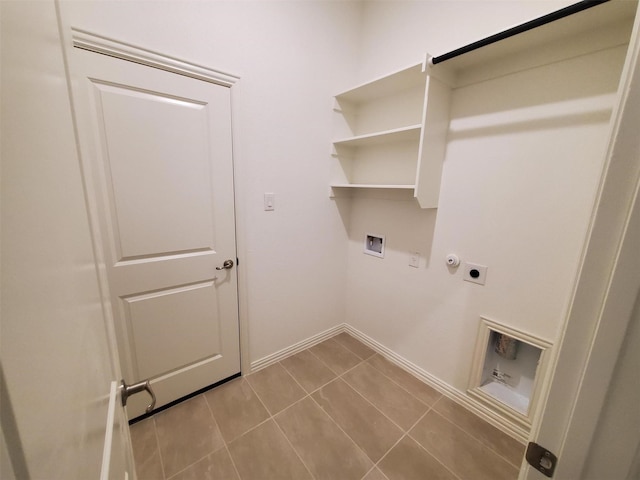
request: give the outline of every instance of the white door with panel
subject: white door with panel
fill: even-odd
[[[159,407],[240,372],[235,226],[230,99],[231,88],[74,47],[71,66],[77,81],[77,111],[90,197],[94,199],[100,226],[122,364],[127,384],[150,378]],[[147,399],[132,397],[128,410],[130,419],[144,413]]]

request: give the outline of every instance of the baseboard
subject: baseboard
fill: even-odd
[[[346,324],[341,324],[301,341],[286,348],[264,357],[251,363],[251,373],[267,367],[287,357],[291,356],[345,331]]]
[[[452,400],[515,439],[524,444],[528,441],[528,431],[500,416],[481,403],[452,387],[365,334],[347,324],[343,323],[272,354],[264,357],[251,363],[251,373],[258,371],[343,332],[348,333],[390,361]]]

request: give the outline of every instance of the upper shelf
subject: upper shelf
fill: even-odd
[[[338,140],[333,142],[335,146],[355,147],[370,146],[387,143],[416,140],[418,142],[422,126],[421,124],[408,126],[369,134],[361,135]]]
[[[346,91],[335,96],[336,100],[352,103],[359,103],[375,99],[387,95],[391,92],[397,92],[424,84],[425,72],[424,74],[423,62],[420,63],[362,84]]]

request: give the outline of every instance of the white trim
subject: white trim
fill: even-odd
[[[251,372],[247,373],[252,373],[276,363],[279,361],[302,351],[343,332],[347,326],[346,324],[341,324],[315,335],[260,359],[251,363]]]
[[[110,387],[110,391],[105,431],[105,438],[103,448],[103,455],[101,469],[100,480],[108,480],[110,471],[111,459],[111,454],[113,446],[113,437],[115,418],[116,400],[119,398],[118,393],[118,385],[116,381],[112,381]]]
[[[508,419],[501,416],[476,400],[457,390],[434,376],[348,324],[343,323],[288,347],[251,363],[251,373],[258,371],[343,332],[348,333],[393,363],[444,395],[521,443],[526,444],[528,432]]]
[[[238,103],[236,99],[242,96],[242,83],[240,82],[230,91],[231,97],[231,111],[233,158],[234,192],[236,243],[236,254],[238,261],[237,267],[238,295],[238,306],[240,337],[241,372],[251,372],[250,348],[249,307],[249,296],[248,269],[249,257],[247,242],[246,214],[247,210],[246,200],[249,196],[246,191],[246,180],[249,170],[243,160],[242,147],[238,109]]]
[[[170,72],[221,85],[231,87],[239,80],[238,76],[213,69],[184,60],[166,55],[77,28],[71,26],[73,47],[79,48],[160,69]]]

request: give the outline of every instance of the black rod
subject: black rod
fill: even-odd
[[[434,65],[502,40],[533,29],[566,17],[609,1],[611,0],[583,0],[579,2],[543,16],[516,26],[485,38],[439,56],[431,58]]]

